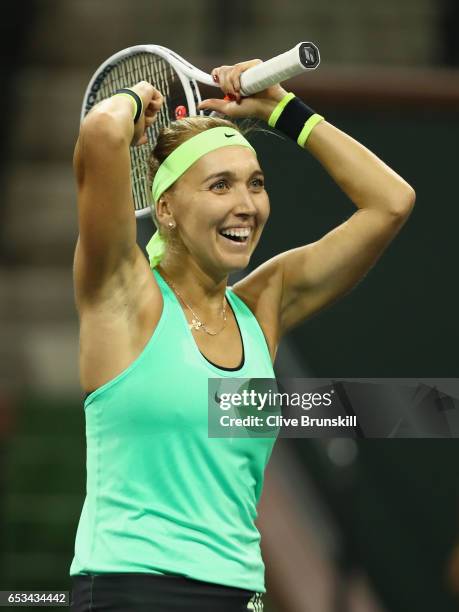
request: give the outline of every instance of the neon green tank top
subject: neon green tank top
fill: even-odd
[[[253,313],[230,288],[225,291],[239,326],[244,346],[244,362],[239,370],[225,370],[214,365],[203,356],[195,342],[184,313],[174,293],[155,268],[154,274],[163,296],[163,310],[155,331],[140,355],[126,370],[88,395],[84,405],[86,422],[87,462],[86,494],[76,534],[75,551],[69,575],[129,572],[176,574],[203,581],[265,593],[264,566],[260,549],[260,534],[254,522],[257,516],[257,505],[262,491],[264,472],[276,438],[208,438],[208,378],[228,377],[247,378],[275,378],[265,337]]]

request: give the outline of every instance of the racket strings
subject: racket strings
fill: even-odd
[[[144,145],[137,147],[131,147],[131,180],[135,210],[142,210],[153,205],[150,189],[149,168],[149,158],[156,144],[159,132],[163,127],[169,125],[175,118],[175,109],[180,105],[187,105],[185,92],[179,77],[176,72],[168,62],[161,57],[152,53],[140,52],[127,57],[114,64],[101,83],[95,99],[94,104],[114,94],[117,89],[132,86],[142,80],[149,82],[161,92],[164,98],[164,103],[156,118],[155,122],[147,131],[148,142]]]

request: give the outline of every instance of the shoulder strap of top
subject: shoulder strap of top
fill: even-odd
[[[267,341],[263,331],[257,319],[251,310],[239,296],[235,293],[231,287],[227,287],[226,295],[229,299],[238,320],[249,332],[248,337],[254,339],[260,347],[268,352],[269,359],[271,359]]]
[[[171,293],[172,291],[168,284],[166,282],[158,271],[154,268],[153,271],[155,278],[163,296],[171,297]]]
[[[173,291],[157,269],[153,269],[154,276],[161,292],[163,300],[163,316],[167,319],[168,325],[172,324],[177,326],[177,329],[181,329],[180,323],[182,315],[181,308]]]

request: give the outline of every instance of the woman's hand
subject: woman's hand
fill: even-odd
[[[209,110],[218,112],[220,114],[235,118],[253,117],[267,121],[271,113],[278,103],[288,92],[282,88],[279,84],[269,87],[262,91],[247,97],[242,97],[240,91],[241,87],[240,82],[240,76],[245,70],[262,62],[259,58],[236,64],[233,66],[223,66],[213,69],[211,73],[215,81],[219,84],[227,99],[207,99],[201,102],[198,106],[198,110]]]
[[[147,129],[155,122],[157,115],[163,104],[164,100],[162,94],[149,83],[143,80],[130,88],[138,94],[142,101],[143,105],[143,111],[134,127],[134,134],[131,146],[139,146],[147,143],[148,141],[146,133]]]

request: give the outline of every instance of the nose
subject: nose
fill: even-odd
[[[237,195],[236,203],[234,209],[234,213],[237,215],[252,216],[256,215],[258,211],[257,207],[254,202],[254,198],[252,193],[245,187],[241,187]]]

